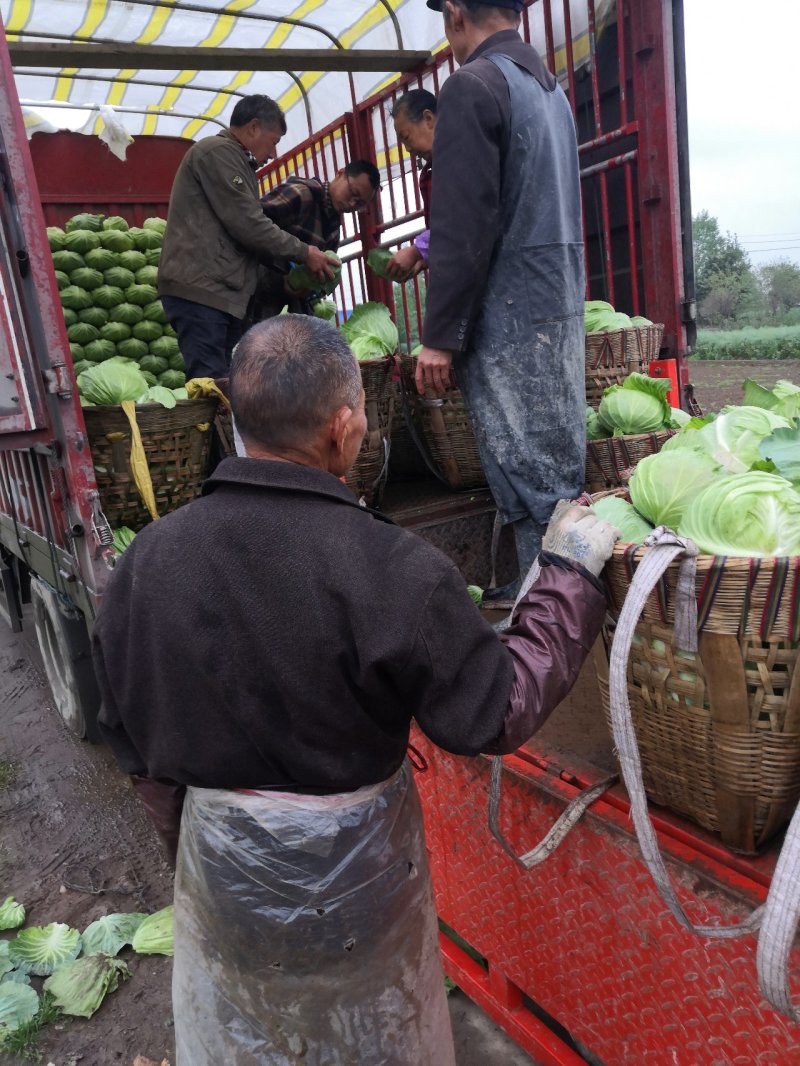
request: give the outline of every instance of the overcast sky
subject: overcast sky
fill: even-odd
[[[789,259],[800,265],[800,94],[800,0],[685,0],[685,11],[692,207],[693,215],[704,209],[719,220],[721,229],[736,234],[755,267],[776,259]]]

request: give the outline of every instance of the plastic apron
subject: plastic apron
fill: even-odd
[[[177,1066],[419,1066],[454,1066],[454,1055],[419,798],[407,767],[386,782],[345,795],[319,797],[271,793],[252,794],[189,788],[182,819],[175,893],[175,946],[173,988]]]
[[[464,394],[487,479],[504,523],[529,518],[543,531],[558,500],[575,498],[583,491],[585,456],[585,338],[583,320],[584,272],[577,148],[572,113],[560,87],[548,94],[533,77],[502,54],[485,56],[501,70],[508,84],[511,104],[511,125],[508,150],[504,158],[500,206],[500,236],[469,349],[455,363],[457,381]]]

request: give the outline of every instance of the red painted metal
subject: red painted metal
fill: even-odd
[[[657,896],[632,835],[623,792],[615,788],[613,804],[603,796],[544,865],[525,872],[509,859],[489,834],[487,818],[489,760],[456,758],[440,751],[417,732],[412,739],[429,768],[415,776],[423,803],[439,916],[518,992],[539,1006],[602,1064],[709,1066],[800,1063],[800,1029],[764,1003],[757,989],[754,938],[725,942],[704,940],[681,928]],[[766,896],[759,878],[746,875],[751,862],[740,858],[737,868],[703,854],[691,845],[694,829],[685,825],[688,844],[662,831],[658,836],[673,880],[690,914],[697,921],[735,922]],[[576,787],[521,757],[507,757],[501,823],[508,839],[521,853],[541,838],[576,792]],[[517,1022],[521,1001],[516,992],[506,1004],[497,996],[491,1005],[495,1015],[536,1061],[576,1061],[542,1058],[547,1050],[535,1031],[520,1032]],[[469,994],[476,993],[482,977],[445,949],[445,968],[455,981],[466,980]]]
[[[96,211],[124,217],[131,225],[140,225],[145,218],[152,216],[166,217],[170,193],[175,173],[184,155],[193,142],[174,137],[151,137],[135,139],[128,149],[124,162],[115,157],[98,138],[65,131],[52,134],[36,133],[30,141],[31,154],[47,225],[63,225],[68,218],[80,211]]]

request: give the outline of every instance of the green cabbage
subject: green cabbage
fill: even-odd
[[[585,302],[584,309],[584,324],[586,333],[601,331],[605,328],[603,323],[608,321],[609,317],[615,313],[613,306],[609,302],[599,300]]]
[[[109,229],[99,234],[100,243],[103,247],[117,254],[129,252],[133,249],[133,240],[127,232],[123,232],[117,229]]]
[[[157,247],[155,248],[150,248],[145,250],[144,254],[148,265],[157,267],[159,264],[162,252],[162,247]]]
[[[715,480],[696,496],[686,510],[679,528],[681,534],[692,539],[703,553],[726,556],[749,557],[800,556],[800,495],[787,480],[775,474],[759,471],[750,471]]]
[[[153,374],[156,378],[170,369],[167,359],[149,354],[140,359],[140,370]]]
[[[641,544],[653,530],[653,526],[648,523],[635,509],[629,502],[617,496],[607,496],[593,502],[592,509],[599,517],[614,527],[619,531],[621,543],[630,544]]]
[[[367,264],[374,273],[381,278],[388,279],[390,276],[387,271],[387,266],[394,254],[392,250],[385,248],[372,248],[367,255]]]
[[[109,216],[104,219],[102,224],[103,230],[112,230],[126,232],[129,227],[127,222],[122,216]]]
[[[69,341],[85,346],[100,337],[99,329],[89,323],[80,321],[72,325],[67,328],[67,334]]]
[[[139,269],[135,275],[135,280],[138,285],[155,287],[157,283],[158,268],[154,266],[147,265]]]
[[[171,370],[184,372],[186,369],[185,361],[179,350],[176,350],[168,356],[169,369]]]
[[[768,410],[751,406],[725,407],[714,421],[702,427],[691,440],[690,447],[701,449],[713,457],[719,466],[732,473],[744,473],[761,459],[759,448],[760,442],[777,428],[793,428],[790,421]]]
[[[159,384],[170,390],[181,388],[186,384],[186,376],[184,372],[170,369],[159,375],[158,380]]]
[[[86,267],[81,267],[72,272],[70,276],[70,282],[74,285],[87,291],[92,291],[102,286],[104,282],[103,274],[99,271]]]
[[[686,450],[671,453],[662,451],[646,457],[638,463],[629,483],[631,501],[638,512],[655,526],[664,525],[678,531],[683,514],[697,493],[720,477],[718,466],[710,456]]]
[[[691,416],[686,412],[681,409],[672,407],[671,410],[671,428],[684,428],[691,420]]]
[[[68,327],[79,321],[78,312],[66,307],[62,307],[63,316],[65,324]]]
[[[148,352],[147,344],[133,337],[117,343],[117,351],[120,356],[137,361],[137,362],[147,356]]]
[[[161,384],[156,384],[155,386],[151,386],[144,395],[136,401],[140,404],[159,404],[165,408],[171,409],[176,406],[177,401],[172,390]]]
[[[157,291],[154,286],[143,284],[134,284],[125,289],[125,298],[128,303],[135,304],[141,307],[145,307],[155,301],[158,297]]]
[[[115,321],[122,322],[130,326],[134,325],[142,320],[144,316],[142,307],[128,302],[122,302],[110,310],[110,320]]]
[[[81,349],[81,357],[73,356],[73,367],[76,377],[85,370],[89,369],[92,365],[91,361],[84,358]],[[78,346],[70,346],[73,347],[80,347]]]
[[[6,1033],[14,1032],[22,1026],[32,1021],[39,1009],[39,998],[37,992],[26,984],[5,980],[0,985],[0,1051],[3,1046],[3,1038]]]
[[[132,333],[131,327],[124,323],[111,321],[105,325],[100,327],[100,337],[115,344],[119,343],[131,337]]]
[[[759,445],[759,452],[763,459],[769,463],[780,476],[793,483],[794,487],[800,491],[800,420],[796,420],[794,428],[778,428],[770,436],[763,439]]]
[[[64,250],[53,253],[53,261],[54,269],[61,271],[69,275],[74,271],[86,265],[82,256],[74,252]]]
[[[90,924],[82,934],[83,954],[87,956],[99,953],[113,957],[126,945],[130,944],[135,933],[141,923],[147,916],[143,913],[117,913],[103,916]],[[113,530],[114,549],[120,554],[129,547],[135,537],[135,532],[126,526]]]
[[[93,305],[92,307],[81,309],[78,313],[78,320],[81,322],[86,322],[94,326],[99,329],[108,322],[108,312],[104,309]]]
[[[177,341],[177,333],[171,325],[167,324],[164,328],[164,335],[172,338]]]
[[[150,230],[155,232],[163,237],[166,229],[167,223],[166,219],[156,216],[146,218],[142,224],[142,230]]]
[[[54,272],[58,289],[62,290],[70,284],[69,276],[64,272],[60,270],[55,270]]]
[[[91,1017],[101,1005],[106,995],[118,987],[120,981],[130,977],[130,970],[123,960],[111,958],[104,954],[94,954],[62,965],[44,983],[43,989],[52,996],[54,1004],[66,1015],[87,1018]]]
[[[333,278],[321,281],[304,265],[299,265],[290,270],[287,276],[287,286],[296,292],[308,291],[328,295],[337,287],[341,274],[341,264],[335,265],[332,261],[330,265],[333,273]],[[338,260],[338,256],[333,251],[325,251],[325,256],[332,260]]]
[[[77,957],[81,949],[81,940],[79,931],[61,923],[52,923],[44,927],[30,927],[19,932],[14,940],[9,943],[9,959],[18,969],[36,976],[45,976],[51,974],[56,967]]]
[[[753,379],[745,379],[743,405],[755,406],[771,410],[774,414],[788,418],[800,417],[800,387],[786,380],[779,380],[771,391],[756,383]]]
[[[92,295],[94,304],[101,307],[109,310],[123,303],[124,301],[124,294],[122,289],[108,284],[106,284],[94,290]]]
[[[631,316],[631,325],[635,328],[640,328],[652,326],[653,322],[649,319],[645,317],[636,315],[638,316]]]
[[[140,370],[147,383],[150,387],[158,385],[158,380],[156,375],[149,371],[143,370],[140,363]]]
[[[79,376],[78,381],[79,390],[84,398],[94,404],[101,405],[117,405],[128,399],[134,401],[147,391],[148,386],[135,363],[115,357],[93,367]]]
[[[145,257],[139,250],[133,250],[122,252],[119,256],[119,265],[124,267],[134,273],[138,270],[148,264]],[[130,239],[130,234],[124,235]]]
[[[134,246],[138,251],[143,252],[152,248],[161,247],[163,239],[162,234],[151,228],[131,228],[130,232],[133,238]]]
[[[85,361],[85,355],[83,346],[72,342],[69,345],[71,358],[74,365],[76,376],[78,372],[77,367],[79,363]]]
[[[104,280],[106,284],[124,291],[133,284],[135,280],[135,276],[132,271],[118,265],[115,265],[104,272]]]
[[[473,602],[478,607],[482,607],[483,597],[483,590],[480,586],[474,585],[468,585],[467,590]]]
[[[88,230],[77,230],[68,231],[65,237],[64,244],[65,249],[81,255],[83,255],[92,249],[97,248],[100,244],[100,239],[98,233]]]
[[[98,363],[103,362],[115,356],[117,348],[115,343],[101,337],[84,346],[85,355],[86,359],[92,363]]]
[[[16,902],[14,896],[8,896],[0,907],[0,930],[5,930],[18,928],[24,922],[26,913],[23,905]]]
[[[599,422],[598,413],[591,408],[587,406],[586,411],[586,433],[587,441],[593,441],[607,438],[609,434],[607,429]]]
[[[392,319],[388,307],[374,301],[357,306],[341,327],[341,333],[359,360],[370,360],[394,354],[397,350],[399,341],[398,330]]]
[[[173,338],[166,335],[165,335],[149,343],[149,350],[150,354],[166,359],[168,361],[179,352],[177,341]]]
[[[170,905],[147,917],[137,929],[132,942],[133,950],[140,954],[154,954],[173,955],[173,937],[174,905]]]
[[[151,321],[163,326],[168,324],[167,318],[160,300],[156,300],[144,307],[144,319]]]
[[[648,433],[664,428],[671,421],[671,409],[665,398],[671,384],[668,379],[655,379],[642,374],[632,373],[624,381],[623,385],[615,385],[606,389],[598,409],[599,423],[615,435]]]
[[[314,316],[329,321],[335,321],[337,317],[337,311],[336,304],[331,300],[325,299],[323,300],[318,300],[312,304],[312,309]]]
[[[149,343],[157,339],[163,335],[163,327],[157,323],[146,319],[134,325],[132,330],[134,338]]]
[[[182,387],[171,390],[179,402],[189,400],[189,395],[187,390],[185,387]]]
[[[65,228],[68,234],[77,230],[97,232],[102,228],[104,216],[102,214],[84,213],[78,213],[70,218],[67,222]]]
[[[100,247],[89,250],[85,255],[86,266],[98,271],[104,272],[116,266],[117,258],[115,253],[103,247]]]
[[[55,226],[47,227],[47,238],[51,252],[56,252],[64,249],[65,232],[62,228]]]

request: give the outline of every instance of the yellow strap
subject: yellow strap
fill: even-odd
[[[136,417],[134,401],[126,400],[121,405],[130,425],[131,437],[130,468],[139,493],[152,519],[158,519],[152,483],[139,429]]]
[[[230,409],[230,403],[228,399],[212,378],[208,377],[203,378],[194,378],[186,382],[185,386],[189,395],[190,399],[215,395]]]

